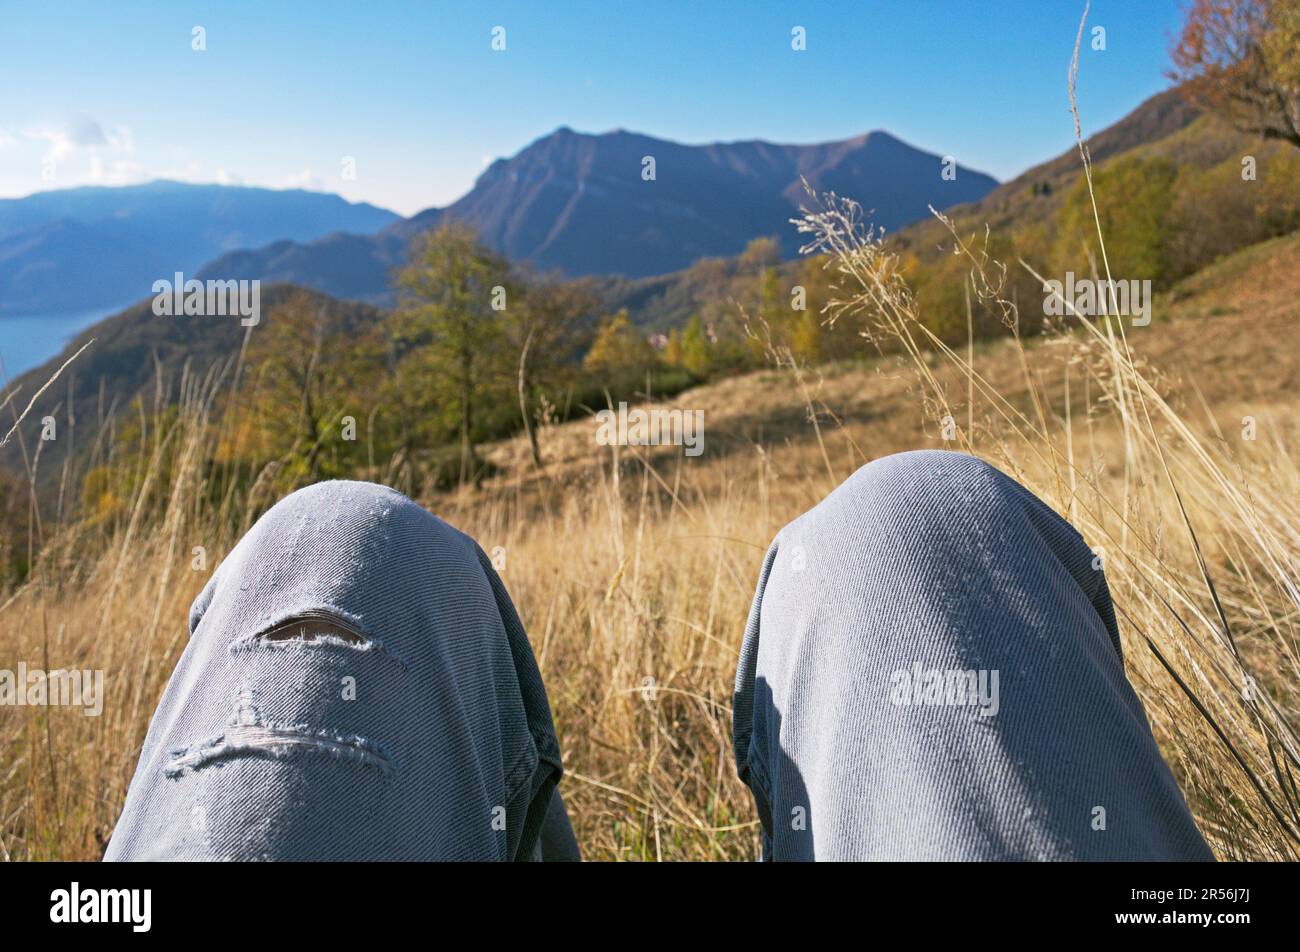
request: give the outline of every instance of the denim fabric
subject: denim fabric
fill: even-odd
[[[1142,706],[1125,678],[1118,633],[1106,583],[1087,545],[1074,529],[1019,484],[972,456],[923,450],[884,458],[863,467],[817,506],[782,529],[767,552],[748,623],[734,691],[734,745],[740,777],[751,789],[762,821],[764,858],[777,860],[1208,860],[1213,858],[1153,740]]]
[[[394,490],[362,482],[319,483],[284,498],[260,519],[223,562],[191,608],[189,642],[158,706],[105,859],[250,860],[505,860],[534,858],[562,764],[545,691],[528,641],[501,581],[476,543]],[[282,621],[332,619],[361,637],[267,638]],[[569,859],[577,852],[558,796],[551,839]]]

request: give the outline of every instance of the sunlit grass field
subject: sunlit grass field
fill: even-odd
[[[1149,327],[1073,319],[1041,336],[948,346],[929,338],[885,250],[825,219],[847,310],[871,314],[878,337],[863,341],[861,361],[801,368],[776,351],[772,368],[681,393],[670,405],[705,412],[704,453],[687,459],[678,448],[599,447],[590,418],[542,429],[543,471],[533,470],[523,438],[485,448],[500,474],[482,485],[419,500],[494,552],[530,636],[549,691],[566,763],[563,791],[586,859],[743,860],[757,855],[758,827],[747,790],[735,779],[730,730],[731,688],[742,631],[764,550],[774,533],[869,459],[910,448],[941,447],[976,453],[1020,480],[1074,523],[1102,557],[1118,611],[1128,672],[1200,826],[1221,859],[1295,859],[1300,825],[1296,739],[1300,460],[1300,241],[1294,236],[1249,249],[1158,297]],[[131,462],[143,478],[118,519],[46,526],[46,545],[28,583],[0,599],[5,656],[39,667],[104,669],[108,696],[101,717],[85,717],[76,708],[0,708],[0,859],[96,859],[101,855],[123,801],[151,713],[184,643],[187,608],[223,555],[274,498],[261,480],[238,490],[204,465],[225,433],[222,392],[193,379],[177,414],[158,418]],[[971,277],[975,298],[996,306],[996,283],[981,273],[976,252]],[[1042,320],[1038,302],[1030,303],[1019,326]],[[208,551],[206,569],[193,569],[193,548]]]

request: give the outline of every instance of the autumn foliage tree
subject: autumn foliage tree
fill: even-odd
[[[627,310],[621,310],[605,320],[599,329],[591,347],[584,359],[583,366],[586,371],[614,375],[630,375],[634,378],[651,370],[655,364],[655,355],[653,350],[631,320]]]
[[[250,337],[247,369],[241,388],[251,413],[238,415],[251,428],[245,439],[258,459],[278,458],[283,478],[290,486],[348,473],[359,461],[351,458],[357,417],[364,419],[369,407],[353,384],[379,374],[378,343],[374,336],[343,325],[324,300],[307,292],[297,292],[273,309]]]
[[[501,386],[504,349],[502,311],[509,306],[512,286],[507,262],[484,246],[470,227],[451,221],[418,239],[408,264],[398,277],[400,304],[396,320],[397,332],[407,350],[401,376],[432,402],[428,409],[452,416],[460,448],[460,482],[470,480],[474,466],[475,418],[492,388]]]
[[[1221,114],[1240,129],[1272,139],[1282,139],[1300,148],[1300,0],[1194,0],[1171,54],[1174,66],[1171,75],[1194,103]]]

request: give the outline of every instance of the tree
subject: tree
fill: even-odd
[[[709,377],[713,369],[713,354],[711,345],[703,322],[698,314],[693,314],[677,339],[674,357],[684,369],[696,378],[705,379]]]
[[[1178,169],[1169,159],[1131,156],[1117,158],[1094,171],[1092,186],[1097,198],[1097,211],[1114,279],[1151,279],[1157,287],[1168,286],[1167,250],[1170,228],[1167,219],[1172,204]],[[1097,236],[1088,181],[1079,179],[1067,195],[1062,206],[1055,253],[1057,271],[1072,270],[1082,277],[1095,271],[1105,279],[1100,245]]]
[[[249,416],[258,455],[280,457],[285,465],[282,477],[289,482],[312,482],[324,475],[338,475],[349,470],[336,456],[347,449],[339,438],[342,417],[365,413],[351,391],[352,382],[365,379],[377,371],[373,341],[342,325],[325,300],[300,290],[272,309],[251,335],[248,358],[250,367],[247,383],[253,411]]]
[[[529,407],[529,396],[538,388],[558,381],[570,368],[570,361],[577,346],[581,327],[596,307],[595,297],[586,286],[549,279],[533,279],[524,289],[520,300],[506,308],[504,326],[511,353],[517,355],[516,392],[521,417],[535,467],[542,467],[542,458]]]
[[[398,276],[399,305],[398,332],[408,350],[406,361],[414,379],[423,377],[424,391],[453,416],[461,448],[460,481],[464,484],[473,474],[475,412],[480,400],[500,375],[503,338],[499,308],[508,307],[511,289],[507,263],[482,245],[472,228],[452,221],[421,237],[414,246],[410,262]]]
[[[781,259],[780,245],[774,237],[759,237],[749,241],[737,260],[738,270],[744,273],[760,273],[765,269],[777,266]]]
[[[653,349],[633,324],[627,311],[623,309],[607,319],[598,332],[594,341],[583,362],[584,370],[613,375],[642,375],[653,368],[656,361]]]
[[[1193,0],[1183,30],[1170,54],[1174,64],[1170,77],[1183,84],[1183,91],[1193,103],[1221,114],[1240,129],[1272,139],[1282,139],[1300,148],[1300,0]]]

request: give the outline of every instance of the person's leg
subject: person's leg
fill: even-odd
[[[562,764],[545,691],[529,644],[503,584],[476,543],[392,489],[362,482],[319,483],[286,497],[263,516],[221,564],[190,610],[190,641],[158,705],[105,859],[432,860],[505,860],[534,858]],[[576,851],[561,804],[553,838]]]
[[[1118,633],[1106,583],[1091,551],[1074,529],[1019,484],[972,456],[923,450],[884,458],[864,466],[819,505],[781,530],[767,553],[745,635],[734,696],[734,739],[739,773],[753,793],[762,821],[766,859],[1008,860],[1035,859],[1212,860],[1151,734],[1142,706],[1124,676]]]
[[[557,788],[552,796],[539,836],[535,845],[533,859],[539,862],[579,862],[581,857],[564,802]]]

